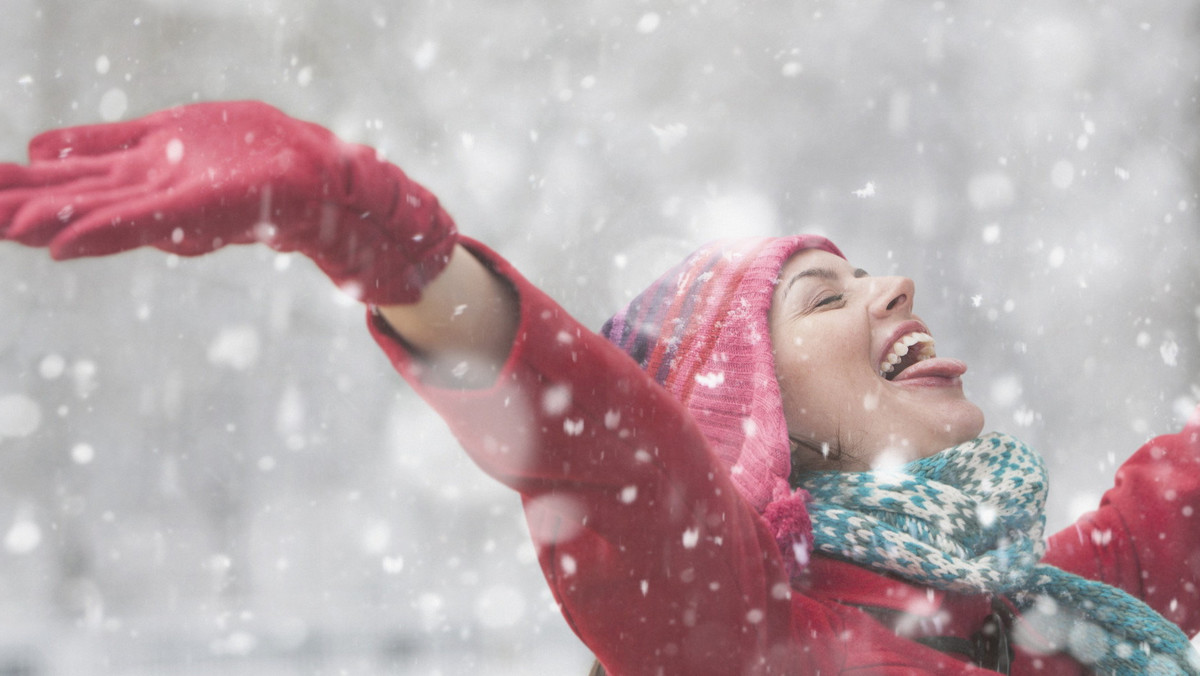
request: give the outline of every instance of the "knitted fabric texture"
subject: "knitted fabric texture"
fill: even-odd
[[[1181,630],[1138,599],[1117,588],[1038,563],[1043,553],[1044,506],[1047,489],[1046,474],[1041,458],[1020,441],[1005,435],[991,434],[894,469],[865,472],[810,472],[801,476],[799,484],[813,496],[808,508],[812,519],[814,544],[818,551],[921,584],[949,591],[1007,595],[1022,612],[1016,634],[1019,643],[1040,652],[1065,652],[1101,674],[1200,674],[1200,659]]]
[[[787,237],[720,240],[706,245],[662,276],[607,322],[600,332],[636,360],[641,367],[685,405],[744,496],[761,514],[770,503],[793,497],[789,479],[791,455],[771,345],[768,314],[781,267],[795,252],[815,248],[843,256],[827,239],[809,234]],[[784,551],[791,550],[800,540],[790,539]]]

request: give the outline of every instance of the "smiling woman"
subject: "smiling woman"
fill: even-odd
[[[912,280],[897,277],[875,278],[828,251],[802,250],[783,265],[770,313],[771,335],[789,435],[794,442],[816,449],[832,449],[830,453],[796,454],[792,463],[808,468],[862,470],[914,460],[976,437],[984,425],[982,412],[963,395],[961,378],[967,365],[935,354],[930,331],[913,312],[915,290]]]
[[[332,280],[364,303],[370,332],[399,372],[444,419],[477,465],[521,495],[541,568],[565,619],[610,674],[1012,673],[1198,674],[1200,663],[1186,637],[1200,630],[1200,533],[1189,518],[1200,508],[1200,416],[1180,433],[1153,440],[1126,462],[1098,510],[1043,543],[1046,476],[1039,455],[1012,436],[982,432],[982,414],[962,393],[963,363],[936,355],[930,330],[914,313],[915,285],[903,277],[873,277],[851,266],[827,238],[805,235],[713,242],[670,269],[593,334],[488,247],[464,237],[433,195],[374,152],[260,103],[241,102],[188,105],[130,122],[53,131],[33,139],[29,165],[0,165],[0,236],[65,258],[108,255],[147,245],[181,255],[200,255],[229,244],[258,242],[309,256]]]

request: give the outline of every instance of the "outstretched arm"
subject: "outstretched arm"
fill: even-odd
[[[182,255],[199,255],[231,243],[258,242],[309,256],[333,281],[372,307],[369,327],[398,368],[442,414],[479,465],[523,495],[544,570],[570,622],[616,673],[763,673],[813,665],[829,671],[828,655],[800,654],[809,636],[830,634],[822,612],[803,612],[807,627],[792,624],[793,605],[807,602],[791,595],[773,535],[737,490],[684,408],[615,346],[587,330],[486,247],[457,237],[453,222],[431,194],[364,146],[342,143],[327,131],[257,102],[188,105],[133,121],[49,132],[31,143],[29,166],[0,165],[0,238],[48,248],[56,258],[103,255],[147,245]]]
[[[55,258],[104,255],[148,245],[182,255],[200,255],[228,244],[262,242],[278,250],[306,254],[340,286],[375,307],[403,339],[434,366],[434,375],[461,386],[484,384],[511,347],[517,312],[512,292],[466,251],[457,247],[455,225],[434,196],[366,146],[342,142],[324,128],[289,117],[264,103],[244,101],[203,103],[174,108],[131,121],[53,130],[31,141],[29,165],[0,164],[0,238],[48,248]]]

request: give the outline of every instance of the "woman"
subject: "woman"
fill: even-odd
[[[369,329],[400,372],[443,416],[476,463],[521,494],[542,568],[566,619],[610,674],[1045,673],[1200,673],[1185,636],[1200,629],[1196,530],[1189,519],[1200,502],[1200,422],[1149,444],[1124,465],[1100,509],[1042,545],[1044,478],[1038,456],[1011,437],[979,435],[983,416],[961,393],[962,363],[936,355],[929,331],[913,313],[914,288],[906,278],[875,278],[851,266],[831,242],[811,235],[713,243],[671,270],[604,326],[603,337],[586,330],[487,247],[459,236],[434,197],[365,147],[343,144],[321,127],[297,121],[259,103],[195,104],[125,123],[48,132],[31,142],[29,166],[0,165],[0,235],[65,258],[110,254],[145,245],[189,256],[254,240],[311,257],[334,281],[369,305]]]

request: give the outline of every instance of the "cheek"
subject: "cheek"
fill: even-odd
[[[831,410],[841,408],[837,400],[841,397],[840,386],[841,379],[832,371],[826,354],[810,351],[798,351],[788,355],[781,361],[777,361],[776,370],[785,410],[789,416],[810,415],[819,412],[826,414]]]
[[[776,358],[776,374],[785,405],[810,407],[809,402],[819,403],[819,398],[813,394],[822,392],[824,383],[830,380],[828,364],[823,354],[810,350],[794,350],[785,356]]]
[[[825,322],[820,324],[802,324],[774,335],[775,368],[786,410],[791,422],[797,422],[796,416],[843,416],[850,410],[862,407],[864,397],[877,389],[876,384],[868,381],[862,368],[864,347],[856,333],[835,322]]]

